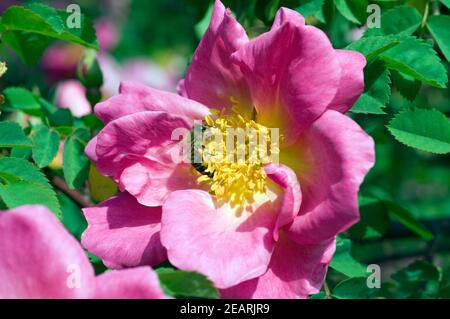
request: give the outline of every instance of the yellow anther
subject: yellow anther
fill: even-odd
[[[203,141],[202,149],[198,151],[202,155],[201,171],[197,181],[201,183],[208,183],[212,194],[216,196],[218,200],[228,202],[233,206],[243,207],[252,203],[256,194],[266,192],[267,180],[263,167],[267,162],[267,158],[274,152],[271,148],[271,139],[267,128],[235,112],[230,115],[226,115],[222,112],[215,117],[208,116],[204,119],[209,133]],[[260,134],[265,134],[264,145],[258,145],[258,138]],[[260,157],[260,154],[269,155]],[[275,148],[276,153],[279,150]],[[245,134],[240,136],[237,134]]]

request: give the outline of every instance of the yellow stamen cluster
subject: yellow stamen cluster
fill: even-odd
[[[6,63],[4,62],[0,62],[0,77],[3,76],[4,73],[6,73],[7,69]]]
[[[198,151],[201,156],[201,169],[196,169],[202,174],[198,178],[198,182],[209,184],[211,191],[219,201],[228,202],[232,206],[238,206],[242,207],[253,202],[255,194],[266,192],[267,177],[262,167],[269,162],[271,156],[279,151],[278,144],[272,143],[272,137],[268,129],[252,120],[235,113],[229,115],[220,114],[214,119],[208,115],[205,119],[206,123],[201,147]]]

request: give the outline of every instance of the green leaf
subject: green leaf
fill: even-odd
[[[90,129],[98,129],[98,130],[102,129],[104,125],[102,121],[94,114],[91,113],[84,116],[81,119],[86,127]]]
[[[40,105],[32,93],[28,90],[24,88],[18,87],[9,87],[3,91],[7,101],[11,107],[23,111],[28,114],[35,115],[39,115],[41,109]]]
[[[34,165],[30,162],[26,160],[18,158],[4,157],[0,157],[0,171],[17,177],[18,179],[37,183],[47,187],[51,188],[45,175]]]
[[[371,37],[363,37],[347,46],[346,49],[351,50],[357,51],[365,55],[367,61],[369,62],[376,58],[377,56],[393,47],[401,42],[402,37],[394,36],[375,36]]]
[[[450,61],[450,16],[440,15],[430,16],[427,22],[427,26],[430,32],[437,43],[442,52],[448,61]]]
[[[19,31],[25,31],[40,34],[49,37],[79,44],[94,49],[99,49],[95,35],[95,30],[89,19],[81,15],[81,28],[70,28],[66,26],[67,17],[71,14],[63,10],[57,10],[42,4],[32,4],[26,8],[19,6],[10,6],[3,14],[1,22],[4,28],[4,32]]]
[[[330,267],[339,272],[349,277],[363,277],[367,275],[366,267],[356,260],[354,258],[351,254],[351,241],[347,239],[342,239],[337,237],[336,247],[336,251],[334,256],[330,264]]]
[[[442,298],[449,299],[450,297],[450,267],[449,269],[448,267],[443,269],[442,274],[439,285],[439,297]]]
[[[63,193],[59,193],[58,196],[59,201],[61,205],[62,217],[62,221],[67,230],[78,239],[80,239],[83,232],[87,226],[87,222],[80,208],[76,203]]]
[[[219,294],[217,290],[209,280],[204,276],[196,272],[175,270],[168,268],[159,268],[157,271],[161,285],[167,294],[178,297],[187,297],[208,298],[215,299],[219,298]]]
[[[357,113],[385,114],[384,113],[383,109],[389,101],[391,89],[390,88],[391,80],[390,82],[389,72],[385,67],[382,61],[375,60],[366,67],[364,71],[365,75],[364,79],[365,83],[365,91],[352,108],[351,111]]]
[[[8,147],[27,148],[32,148],[32,143],[31,139],[26,136],[19,124],[12,122],[0,122],[0,147]]]
[[[32,149],[30,148],[12,148],[10,154],[11,157],[21,158],[24,159],[28,159],[31,157],[32,153]]]
[[[405,98],[410,101],[414,101],[418,94],[420,90],[421,86],[421,82],[411,77],[400,72],[394,71],[396,70],[391,70],[391,78],[394,85],[398,92]]]
[[[389,217],[388,212],[383,202],[375,198],[366,197],[360,196],[359,202],[360,210],[360,221],[349,229],[349,232],[353,238],[356,238],[362,240],[367,240],[381,238],[386,232],[388,228],[389,224]]]
[[[280,7],[280,1],[282,0],[269,0],[269,1],[265,6],[264,12],[265,14],[265,18],[269,21],[273,20],[279,7]]]
[[[440,0],[441,2],[442,3],[448,8],[450,9],[450,0]]]
[[[385,200],[384,202],[388,210],[389,214],[392,218],[400,223],[407,228],[426,240],[431,240],[434,238],[433,234],[427,229],[417,220],[413,214],[401,206],[394,202]]]
[[[316,13],[315,17],[321,22],[324,23],[330,24],[333,20],[335,16],[336,12],[334,2],[334,0],[324,0],[324,3],[320,11]]]
[[[201,39],[206,31],[209,25],[211,18],[213,10],[213,4],[211,3],[208,7],[208,8],[203,18],[194,26],[195,32],[199,40],[200,39]]]
[[[432,280],[437,281],[439,278],[439,273],[436,267],[427,262],[423,260],[418,260],[411,264],[406,268],[403,269],[392,275],[393,279],[399,282],[413,282],[415,283]]]
[[[408,146],[416,148],[420,150],[440,154],[450,153],[450,121],[440,111],[428,109],[415,108],[413,109],[406,109],[397,114],[391,121],[387,127],[393,136],[400,142]]]
[[[63,10],[59,10],[37,3],[32,3],[26,7],[18,6],[10,6],[3,14],[1,24],[2,39],[14,49],[25,63],[30,64],[37,63],[45,48],[52,39],[57,39],[71,42],[82,45],[89,48],[98,49],[98,45],[95,34],[95,30],[90,20],[82,15],[80,17],[81,24],[79,28],[69,28],[66,24],[67,19],[70,14]]]
[[[36,13],[43,18],[44,18],[47,23],[51,25],[52,29],[58,33],[60,33],[64,31],[65,30],[64,23],[60,16],[58,15],[57,11],[53,8],[40,3],[32,3],[27,5],[27,8]]]
[[[2,157],[0,160],[0,177],[2,177],[4,184],[0,184],[0,196],[9,208],[15,207],[28,204],[41,204],[47,206],[59,218],[61,218],[61,213],[58,201],[55,193],[44,174],[34,165],[28,161],[20,158]]]
[[[79,128],[70,136],[69,136],[65,142],[63,154],[63,169],[64,175],[67,185],[71,188],[79,188],[83,186],[87,178],[89,170],[89,161],[85,155],[84,150],[89,139],[89,131],[83,128]]]
[[[421,16],[419,12],[414,7],[410,6],[401,6],[387,11],[382,14],[380,20],[380,28],[372,28],[367,30],[364,35],[365,37],[387,35],[393,34],[404,35],[411,35],[417,30],[421,23]]]
[[[350,110],[350,111],[354,113],[371,114],[385,114],[384,110],[382,109],[386,106],[378,101],[378,100],[371,96],[367,93],[363,93],[354,105]]]
[[[60,138],[58,133],[49,129],[49,128],[43,125],[41,125],[36,129],[35,133],[33,151],[33,159],[39,168],[46,167],[54,158],[58,152],[60,142]]]
[[[8,44],[17,54],[24,63],[28,65],[33,65],[39,62],[40,58],[48,45],[51,43],[51,39],[47,37],[40,34],[36,34],[28,32],[20,31],[4,33],[2,37],[3,42]]]
[[[354,23],[359,24],[363,24],[367,16],[367,12],[366,12],[368,4],[368,0],[335,0],[335,5],[338,11],[348,20]]]
[[[365,91],[371,96],[378,100],[381,104],[386,105],[389,101],[391,92],[390,91],[390,86],[391,82],[389,77],[390,73],[389,72],[381,61],[374,61],[366,67],[364,71],[365,83]]]
[[[62,34],[61,40],[63,40],[79,44],[84,46],[88,48],[97,50],[99,49],[98,42],[96,36],[96,31],[92,22],[89,18],[82,14],[80,23],[81,27],[79,28],[65,28],[65,30]],[[56,10],[61,19],[66,23],[71,15],[72,14],[63,10]]]
[[[318,293],[310,296],[309,299],[328,299],[326,293],[322,291]]]
[[[60,207],[56,195],[53,190],[41,184],[34,182],[23,180],[19,181],[0,185],[0,196],[5,203],[9,208],[13,208],[24,205],[29,205],[38,204],[46,206],[60,218]]]
[[[446,70],[430,44],[422,40],[411,37],[380,55],[380,58],[385,62],[387,67],[403,73],[416,79],[423,82],[439,88],[445,88],[448,80]]]
[[[58,35],[57,31],[53,29],[52,25],[46,21],[46,18],[31,10],[31,9],[20,6],[12,6],[3,12],[1,23],[3,28],[2,32],[13,31],[23,31],[32,32],[48,36]]]
[[[369,192],[371,196],[383,202],[387,209],[390,217],[400,223],[407,228],[421,237],[426,240],[430,240],[434,237],[432,233],[418,221],[416,217],[409,211],[393,200],[390,196],[384,189],[372,187]]]
[[[101,202],[115,195],[118,191],[117,184],[110,178],[102,175],[97,169],[93,163],[90,167],[88,177],[88,182],[89,192],[92,199],[98,202]]]
[[[51,126],[65,126],[72,127],[74,119],[70,110],[65,108],[59,108],[42,98],[40,98],[39,101],[41,105],[43,112],[46,116]]]
[[[315,16],[319,14],[320,14],[321,11],[324,4],[325,0],[302,0],[304,1],[300,1],[300,5],[296,8],[294,9],[306,18],[311,16]]]
[[[378,288],[368,288],[367,283],[367,279],[362,277],[356,277],[354,278],[350,278],[343,281],[337,284],[332,293],[336,298],[343,299],[361,299],[374,298],[378,292]]]
[[[439,278],[440,276],[439,271],[435,266],[424,260],[419,260],[414,262],[407,267],[390,276],[401,285],[396,290],[397,296],[403,298],[433,298],[438,294],[439,288]]]

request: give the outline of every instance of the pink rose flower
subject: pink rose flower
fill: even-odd
[[[357,197],[359,187],[374,162],[374,141],[352,120],[343,114],[353,105],[363,90],[363,70],[366,58],[356,52],[333,49],[326,35],[320,29],[304,24],[304,18],[294,11],[282,7],[278,12],[271,30],[250,40],[242,27],[220,1],[216,0],[210,25],[195,53],[184,80],[179,85],[180,96],[136,84],[122,83],[119,95],[97,105],[94,111],[107,126],[87,145],[86,153],[102,173],[113,178],[119,185],[121,194],[95,207],[83,209],[89,225],[82,238],[82,244],[111,267],[117,268],[159,264],[167,257],[172,264],[181,269],[201,272],[211,279],[224,298],[304,298],[319,291],[335,248],[335,236],[359,220]],[[283,137],[279,149],[279,162],[267,163],[254,161],[210,163],[202,154],[201,161],[195,165],[174,160],[172,153],[182,148],[182,144],[171,137],[175,129],[193,130],[194,120],[203,120],[203,127],[222,132],[228,126],[235,128],[254,128],[259,134],[270,128],[279,128]],[[223,144],[202,144],[206,148],[223,147]]]
[[[41,63],[45,74],[48,80],[52,84],[67,78],[75,77],[77,65],[83,54],[83,47],[74,44],[58,43],[46,49],[41,60]]]
[[[66,108],[70,110],[72,114],[76,117],[81,117],[87,115],[91,113],[91,107],[89,102],[86,96],[86,90],[82,84],[76,80],[67,80],[60,82],[56,90],[56,103],[58,107]]]
[[[161,290],[157,276],[149,267],[142,267],[126,270],[108,272],[95,278],[94,270],[79,243],[73,238],[48,209],[43,206],[22,206],[18,208],[0,212],[0,298],[114,298],[167,298]]]
[[[100,50],[104,52],[113,49],[117,44],[119,40],[119,34],[116,25],[113,21],[104,18],[96,21],[95,25],[96,33],[99,44]]]

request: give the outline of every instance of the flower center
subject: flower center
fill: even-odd
[[[243,207],[254,202],[255,194],[266,192],[267,178],[263,165],[278,159],[279,147],[278,129],[270,129],[257,123],[253,120],[245,118],[237,113],[229,115],[219,114],[213,117],[207,116],[202,125],[194,127],[194,137],[191,141],[192,148],[193,165],[199,173],[198,182],[209,184],[210,191],[218,200],[230,203],[232,207],[237,206]]]

